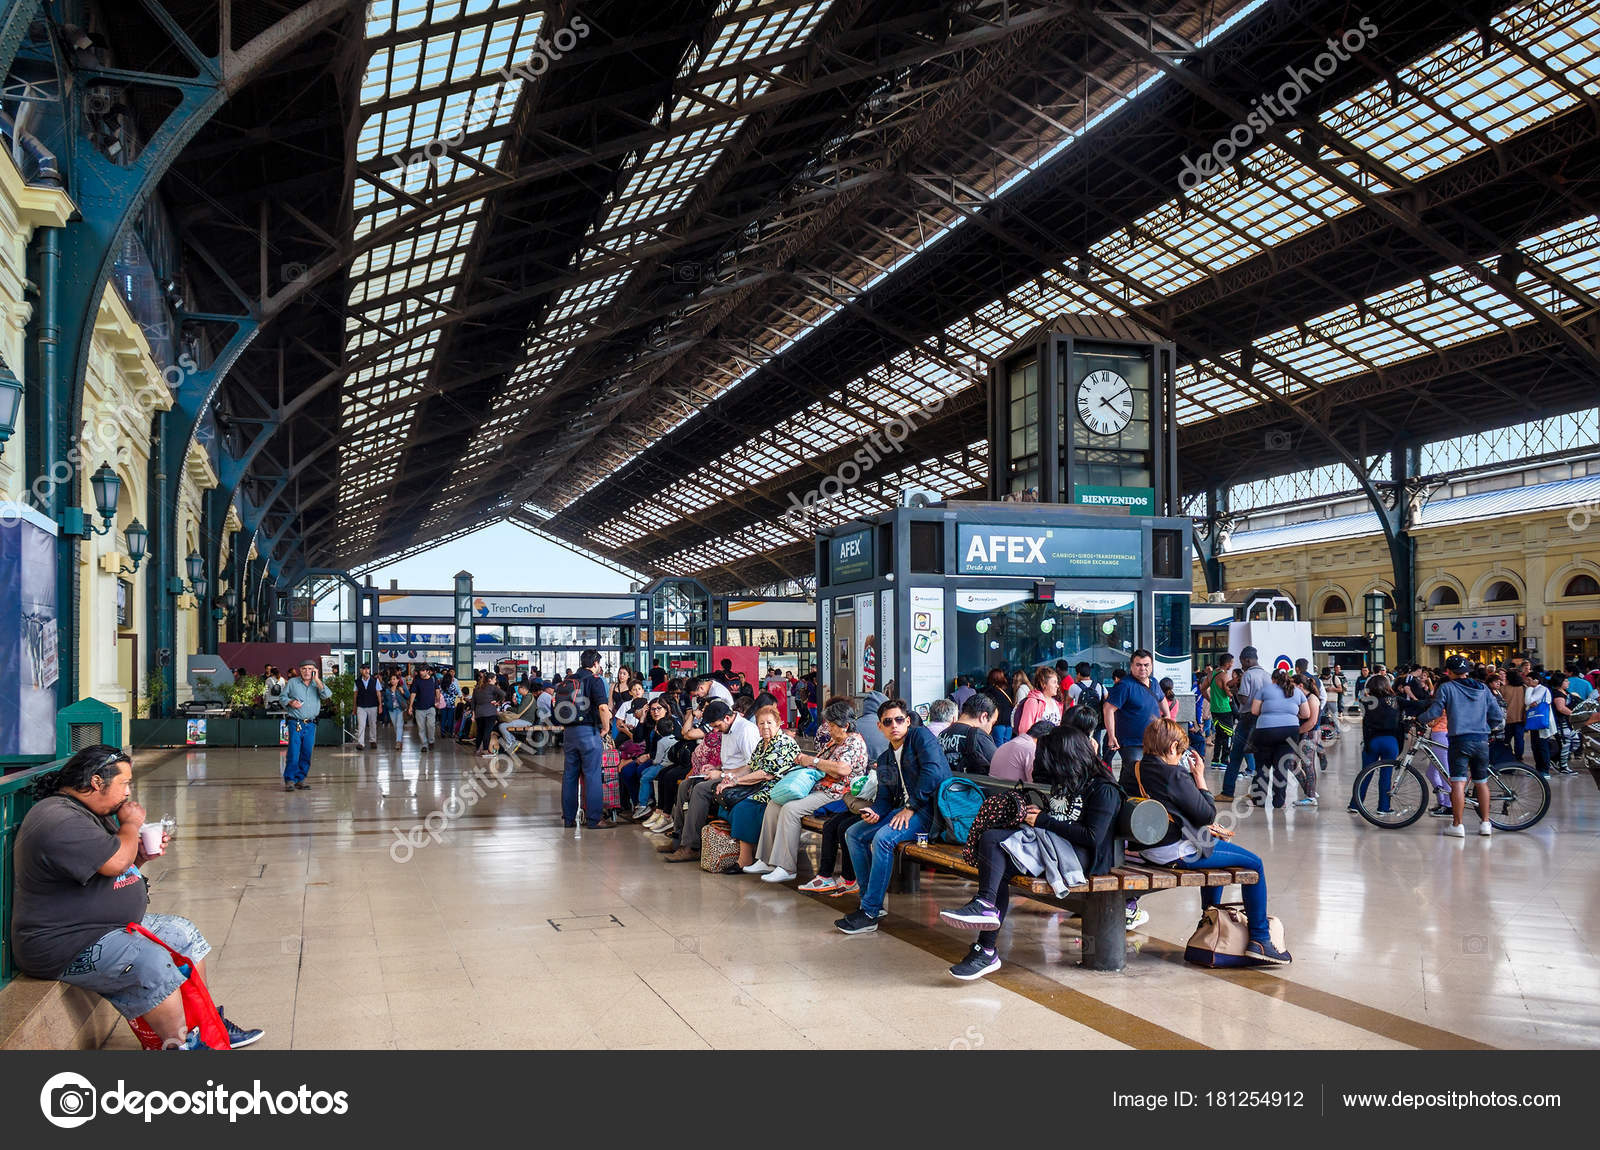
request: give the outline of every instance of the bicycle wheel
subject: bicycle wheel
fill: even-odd
[[[1431,789],[1421,771],[1414,766],[1394,761],[1379,761],[1362,771],[1355,784],[1354,795],[1359,813],[1372,825],[1386,829],[1400,829],[1416,823],[1430,807]],[[1382,772],[1389,772],[1391,783],[1388,804],[1384,805],[1381,786],[1383,779]]]
[[[1524,766],[1508,765],[1493,769],[1489,780],[1490,800],[1489,822],[1497,829],[1508,831],[1525,830],[1540,821],[1548,811],[1551,795],[1549,784],[1534,771]]]

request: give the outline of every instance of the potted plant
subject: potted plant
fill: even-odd
[[[348,720],[354,713],[355,676],[347,671],[325,677],[323,681],[331,693],[326,713],[331,724],[337,724],[337,737],[320,722],[317,743],[323,745],[341,744],[348,733]]]

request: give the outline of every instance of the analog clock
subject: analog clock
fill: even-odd
[[[1112,370],[1097,370],[1086,376],[1079,385],[1077,393],[1077,407],[1080,420],[1092,431],[1100,435],[1118,434],[1130,421],[1134,404],[1132,388],[1126,379]]]

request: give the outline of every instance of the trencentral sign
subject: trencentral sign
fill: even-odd
[[[959,524],[957,571],[961,574],[1067,577],[1139,577],[1145,573],[1141,531],[1129,529],[1101,528],[1050,528],[1003,525]]]

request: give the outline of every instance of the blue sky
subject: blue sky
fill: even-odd
[[[476,589],[494,591],[626,593],[631,587],[628,577],[512,525],[503,522],[370,572],[374,585],[385,589],[394,578],[402,589],[451,590],[457,571],[471,571]]]

